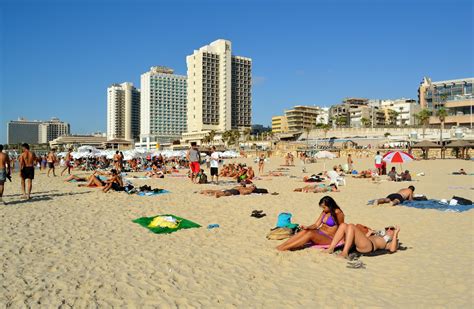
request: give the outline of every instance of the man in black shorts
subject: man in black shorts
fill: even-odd
[[[36,159],[35,153],[30,152],[28,143],[25,143],[22,145],[23,151],[19,158],[20,169],[21,183],[23,195],[22,198],[27,199],[31,199],[32,182],[34,178],[34,166]],[[26,193],[26,183],[28,179],[28,189]]]
[[[415,186],[409,186],[408,188],[402,189],[395,193],[390,194],[385,198],[378,199],[376,202],[376,205],[387,203],[392,203],[392,207],[402,203],[406,200],[413,200],[413,194],[415,190]]]
[[[216,177],[216,182],[214,183],[218,184],[218,173],[219,159],[219,155],[216,151],[216,150],[215,146],[212,146],[211,149],[210,164],[210,168],[211,182],[214,182],[214,177]]]

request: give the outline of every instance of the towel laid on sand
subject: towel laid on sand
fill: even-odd
[[[170,193],[170,191],[164,190],[157,192],[152,191],[144,192],[138,192],[137,195],[140,196],[152,196],[159,195],[163,194]]]
[[[473,208],[474,208],[474,205],[450,205],[446,203],[441,203],[440,201],[436,200],[428,200],[424,201],[406,201],[399,205],[400,206],[410,207],[414,208],[423,209],[433,209],[441,211],[452,212],[462,212],[467,211]]]
[[[168,214],[162,214],[164,215],[159,215],[151,217],[142,217],[131,221],[136,223],[148,229],[152,232],[158,234],[165,234],[172,233],[181,229],[198,228],[202,226],[192,221],[178,217],[174,215]],[[178,221],[179,221],[179,225],[175,228],[163,227],[149,227],[150,223],[152,222],[154,218],[159,217],[157,216],[164,217],[171,217]]]

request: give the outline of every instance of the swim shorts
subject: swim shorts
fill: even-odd
[[[198,173],[200,170],[200,166],[199,162],[190,162],[190,168],[193,174],[194,173]]]
[[[240,191],[236,189],[230,189],[226,190],[223,190],[224,193],[230,193],[232,195],[240,195]]]
[[[210,170],[210,175],[213,176],[218,176],[218,168],[216,167],[211,167]]]
[[[33,180],[34,178],[34,167],[23,167],[21,170],[21,177],[24,179],[28,179]]]
[[[48,162],[47,165],[48,163],[48,168],[53,169],[54,167],[54,162]]]
[[[6,179],[6,169],[0,169],[0,184],[3,185],[5,183]]]
[[[386,197],[392,201],[395,200],[395,199],[400,201],[401,204],[404,200],[405,200],[402,195],[401,195],[398,193],[394,193],[389,195]]]

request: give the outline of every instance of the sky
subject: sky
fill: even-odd
[[[171,67],[179,74],[186,74],[185,57],[200,47],[220,38],[232,41],[233,54],[253,58],[252,114],[254,124],[270,125],[272,117],[295,105],[314,105],[327,106],[339,103],[346,97],[389,98],[417,98],[417,87],[425,75],[435,81],[470,77],[474,77],[473,42],[473,2],[460,0],[406,1],[375,0],[331,1],[246,1],[204,1],[92,0],[78,1],[72,0],[52,1],[0,0],[0,143],[6,143],[6,123],[19,117],[42,120],[58,117],[70,123],[72,133],[79,134],[106,131],[106,89],[110,84],[131,81],[139,88],[140,75],[156,64]]]

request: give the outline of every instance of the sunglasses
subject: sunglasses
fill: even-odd
[[[395,227],[391,226],[389,227],[385,227],[386,232],[388,230],[395,230]]]

